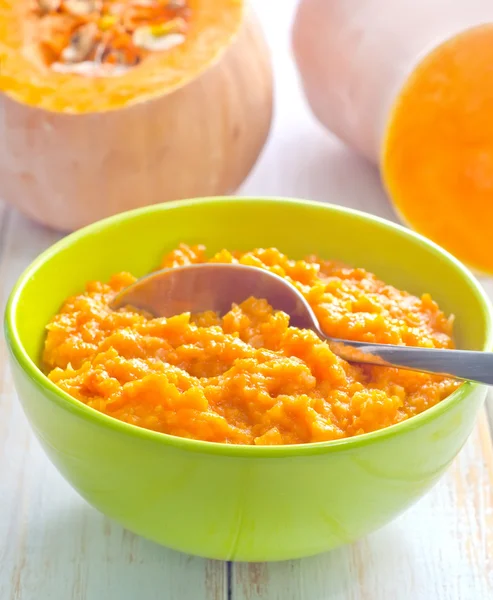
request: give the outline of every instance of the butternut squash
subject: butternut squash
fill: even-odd
[[[63,231],[70,231],[116,213],[145,205],[181,198],[232,193],[243,181],[254,165],[267,138],[272,118],[272,76],[269,52],[255,15],[241,0],[0,0],[0,117],[2,124],[0,139],[0,197],[37,221]]]
[[[443,246],[477,271],[493,274],[493,256],[490,231],[493,220],[493,72],[491,68],[493,56],[493,3],[485,0],[301,0],[293,30],[293,44],[296,61],[308,101],[315,115],[329,130],[380,167],[383,181],[396,211],[406,223]]]

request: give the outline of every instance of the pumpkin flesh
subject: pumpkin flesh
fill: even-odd
[[[493,121],[491,112],[493,97],[493,25],[485,25],[466,31],[437,47],[422,60],[404,85],[391,112],[383,145],[382,172],[385,185],[397,209],[407,223],[451,252],[460,259],[480,272],[493,273],[493,257],[491,241],[491,225],[493,221]]]
[[[215,62],[237,34],[243,19],[243,0],[187,0],[186,33],[182,42],[165,51],[148,52],[140,63],[115,76],[91,77],[71,72],[59,72],[50,67],[50,62],[40,51],[40,18],[33,13],[33,3],[25,0],[0,0],[0,89],[14,100],[51,111],[77,113],[112,110],[157,97],[175,90],[193,80]],[[118,3],[130,4],[128,0]]]

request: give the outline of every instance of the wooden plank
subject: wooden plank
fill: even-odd
[[[31,432],[15,395],[6,360],[6,350],[2,334],[0,341],[0,536],[0,600],[125,600],[146,599],[221,600],[227,597],[227,564],[194,558],[165,549],[131,534],[109,520],[85,503],[62,478],[47,459]],[[0,306],[2,313],[10,289],[21,272],[37,254],[58,239],[59,235],[35,225],[14,213],[2,237],[3,252],[0,258]],[[0,232],[4,213],[0,207]]]
[[[233,580],[233,600],[334,600],[490,600],[493,596],[493,453],[489,428],[483,413],[474,433],[445,476],[418,504],[391,524],[350,547],[339,549],[327,554],[303,560],[269,564],[235,565]]]

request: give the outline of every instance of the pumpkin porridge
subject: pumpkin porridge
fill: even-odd
[[[294,444],[335,440],[384,428],[423,412],[452,393],[461,384],[452,379],[390,368],[351,364],[337,357],[314,332],[290,327],[288,315],[275,310],[263,299],[250,298],[222,317],[210,312],[197,315],[183,314],[168,318],[151,318],[130,309],[114,312],[107,306],[116,293],[136,280],[130,273],[118,273],[107,283],[90,281],[85,292],[67,300],[61,310],[48,325],[43,360],[48,377],[65,392],[94,409],[133,425],[177,436],[222,443],[267,445]],[[370,272],[313,256],[293,261],[276,249],[258,249],[243,253],[223,250],[209,259],[203,247],[182,245],[164,258],[160,267],[167,268],[202,262],[236,262],[268,269],[292,282],[306,297],[326,333],[334,337],[414,346],[452,348],[452,318],[445,315],[427,293],[418,298],[384,283]]]

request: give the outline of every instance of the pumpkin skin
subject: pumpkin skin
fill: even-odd
[[[242,183],[254,165],[267,139],[272,118],[273,88],[270,55],[257,19],[239,0],[196,0],[190,3],[199,16],[190,40],[163,57],[152,58],[122,76],[92,79],[81,75],[53,73],[38,68],[19,51],[19,41],[4,22],[15,2],[0,0],[0,35],[5,35],[6,44],[0,46],[4,61],[0,74],[0,119],[4,126],[0,140],[0,197],[34,220],[65,233],[120,212],[169,200],[231,193]],[[213,6],[221,9],[216,23],[211,15]]]
[[[301,0],[292,31],[294,54],[307,100],[318,120],[329,130],[380,168],[383,183],[398,215],[409,225],[441,245],[478,272],[493,274],[493,253],[491,249],[491,224],[493,220],[493,121],[491,117],[493,41],[493,2],[485,0]]]

